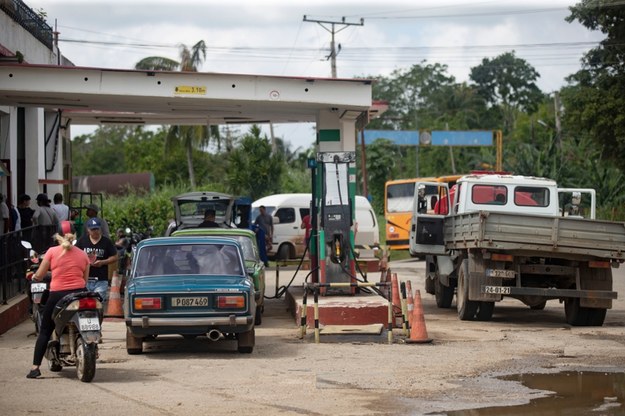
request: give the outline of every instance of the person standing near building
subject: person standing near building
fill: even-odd
[[[60,193],[56,193],[53,199],[54,203],[52,207],[55,211],[60,221],[65,221],[69,220],[69,207],[63,203],[63,195]]]
[[[10,229],[10,214],[8,206],[4,201],[4,195],[0,193],[0,235],[8,233]]]
[[[51,208],[50,203],[51,202],[48,198],[47,194],[43,193],[39,193],[36,199],[38,205],[33,214],[32,220],[34,225],[55,225],[59,228],[59,219],[55,211]]]
[[[87,290],[99,293],[104,301],[107,299],[108,283],[108,265],[117,262],[118,256],[117,249],[111,240],[107,237],[103,236],[101,219],[94,217],[86,221],[87,232],[77,241],[76,246],[84,251],[89,258],[91,264],[87,284]]]
[[[31,197],[27,194],[19,195],[17,208],[19,212],[20,216],[21,224],[21,229],[27,228],[33,225],[32,219],[34,211],[31,207],[30,209]]]
[[[108,223],[102,218],[98,217],[99,207],[95,204],[90,204],[86,206],[86,214],[88,218],[83,227],[83,235],[87,234],[87,224],[91,218],[99,218],[101,225],[101,232],[104,237],[111,238]]]
[[[255,224],[262,233],[257,232],[257,239],[260,246],[262,240],[264,239],[266,252],[270,250],[272,246],[273,230],[274,232],[273,221],[272,216],[266,212],[266,208],[263,204],[259,208],[259,214],[255,220]],[[268,261],[265,260],[265,265],[268,266]]]
[[[42,226],[35,229],[32,235],[32,241],[33,247],[37,252],[41,253],[48,249],[52,243],[52,237],[55,233],[60,232],[60,223],[55,211],[50,206],[50,201],[46,193],[41,193],[36,197],[37,205],[38,205],[33,215],[33,225]]]
[[[259,208],[260,214],[256,217],[255,222],[265,233],[265,237],[271,242],[273,237],[273,233],[274,229],[272,216],[266,212],[266,207],[262,205]]]

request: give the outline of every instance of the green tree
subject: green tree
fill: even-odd
[[[625,170],[625,136],[625,84],[625,29],[625,3],[603,0],[583,0],[570,8],[571,14],[566,20],[570,22],[577,20],[591,30],[601,30],[607,37],[583,57],[582,69],[568,78],[569,85],[562,90],[562,100],[565,108],[564,121],[568,128],[582,133],[596,141],[602,148],[604,158],[614,160],[621,170]]]
[[[388,109],[381,118],[374,120],[367,127],[371,129],[413,130],[417,128],[431,128],[431,121],[440,115],[437,106],[437,98],[442,88],[454,85],[454,78],[446,74],[447,66],[439,64],[427,64],[424,60],[421,64],[413,65],[409,70],[396,70],[388,77],[379,76],[372,77],[375,81],[372,94],[374,99],[388,102]]]
[[[398,157],[398,146],[394,145],[389,139],[377,139],[372,144],[367,147],[367,165],[368,187],[369,192],[372,198],[372,204],[377,213],[384,213],[384,190],[385,182],[395,178],[395,173],[396,167],[395,162]]]
[[[90,175],[97,175],[127,172],[127,167],[126,154],[124,150],[124,145],[125,139],[134,133],[133,128],[121,126],[103,126],[96,129],[94,133],[75,137],[72,142],[72,159],[73,175],[77,176]]]
[[[267,195],[280,192],[281,178],[284,172],[284,162],[282,154],[278,152],[272,153],[271,143],[266,135],[261,136],[261,130],[259,126],[253,125],[248,133],[241,138],[239,145],[232,150],[228,156],[229,165],[226,175],[227,186],[231,194],[249,196],[254,200]]]
[[[536,81],[540,75],[526,60],[516,57],[514,51],[505,53],[494,58],[484,58],[481,64],[470,69],[470,78],[477,89],[478,94],[483,97],[487,104],[499,110],[504,129],[504,134],[508,134],[515,125],[516,116],[521,110],[530,113],[534,112],[543,98],[543,94],[537,86]]]
[[[188,170],[188,177],[192,188],[195,189],[197,185],[196,180],[193,159],[193,149],[197,148],[202,149],[209,145],[210,133],[220,134],[218,130],[215,126],[210,130],[205,126],[171,126],[166,137],[165,146],[165,153],[169,152],[176,144],[181,144],[185,150]],[[187,45],[181,44],[179,50],[180,58],[180,62],[167,58],[154,56],[145,58],[135,64],[135,69],[154,70],[167,70],[171,71],[177,69],[181,71],[193,72],[197,72],[198,68],[206,58],[206,44],[202,39],[190,48]]]

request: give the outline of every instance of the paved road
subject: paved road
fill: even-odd
[[[234,342],[212,343],[205,338],[191,341],[176,338],[164,343],[149,344],[145,355],[128,356],[125,351],[125,328],[122,320],[106,320],[103,327],[104,338],[94,382],[88,384],[79,382],[72,368],[53,374],[43,367],[43,377],[38,380],[26,380],[35,340],[32,323],[25,322],[0,337],[0,412],[9,415],[55,414],[134,415],[193,415],[197,414],[364,415],[418,414],[501,404],[524,403],[533,395],[531,391],[514,383],[498,381],[494,376],[503,374],[570,369],[598,369],[621,372],[625,370],[625,268],[615,273],[615,285],[621,296],[607,316],[605,325],[600,328],[572,328],[565,323],[563,306],[552,300],[543,311],[533,311],[512,299],[497,305],[492,323],[462,322],[457,319],[455,309],[441,310],[436,308],[433,297],[422,292],[428,332],[435,341],[429,345],[405,345],[397,335],[394,345],[386,345],[386,337],[348,338],[341,342],[314,344],[311,330],[303,341],[298,338],[299,328],[287,310],[284,299],[268,300],[263,325],[257,328],[256,347],[252,355],[237,354]],[[403,261],[390,264],[401,280],[411,279],[415,288],[423,288],[423,262]],[[274,294],[274,276],[270,271],[268,294]],[[285,270],[280,272],[281,284],[291,275]],[[305,273],[300,272],[293,284],[300,284]]]

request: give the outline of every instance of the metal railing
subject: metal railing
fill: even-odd
[[[0,9],[2,10],[16,22],[29,32],[42,43],[50,49],[53,50],[53,30],[39,15],[20,0],[7,0],[3,1],[0,1]]]
[[[41,253],[48,249],[53,243],[52,237],[57,231],[57,225],[40,225],[26,228],[22,230],[6,234],[0,235],[0,304],[7,304],[8,300],[24,292],[26,288],[26,282],[25,275],[27,268],[27,259],[30,251],[23,247],[21,242],[26,241],[30,242],[34,250]]]

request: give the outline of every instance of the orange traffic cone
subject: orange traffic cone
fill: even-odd
[[[432,342],[432,338],[428,338],[422,306],[420,294],[420,290],[416,290],[414,297],[414,307],[412,323],[410,337],[405,343],[427,343]]]
[[[408,327],[412,329],[413,315],[414,307],[413,294],[410,280],[409,279],[406,283],[407,303],[407,307]]]
[[[402,311],[397,274],[392,272],[391,279],[392,298],[394,321],[394,327],[401,327],[402,323],[401,319],[402,315],[401,311]]]
[[[111,281],[111,286],[109,292],[108,302],[105,317],[116,317],[121,318],[124,316],[121,302],[120,287],[120,277],[116,270],[113,274]]]

